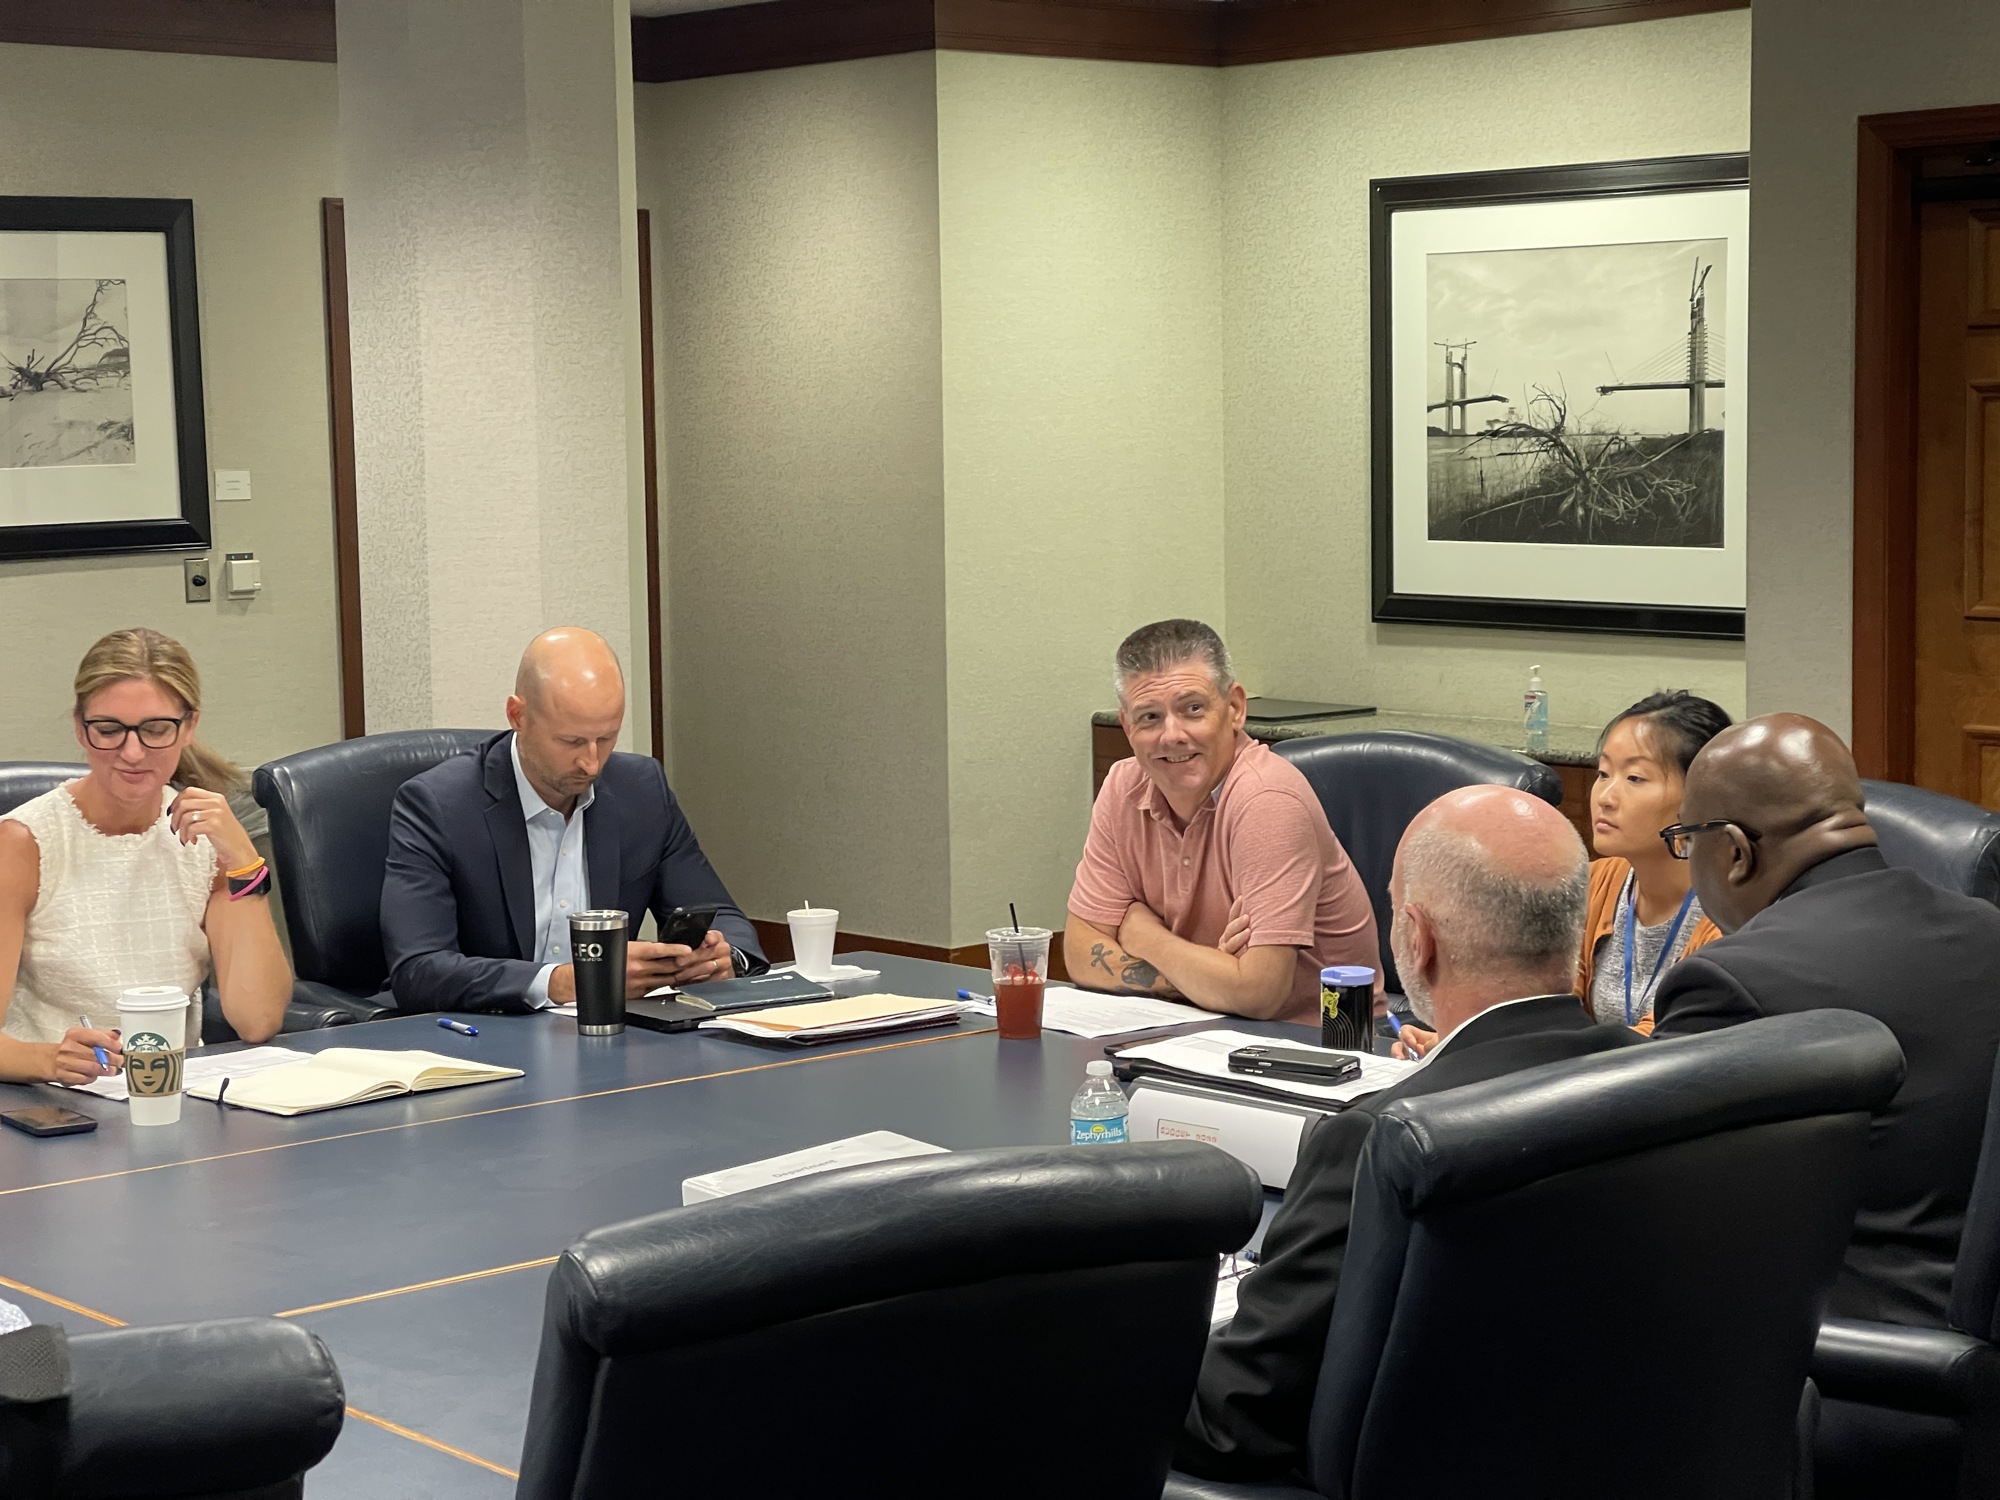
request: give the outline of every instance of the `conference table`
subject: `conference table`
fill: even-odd
[[[300,1051],[354,1045],[460,1055],[522,1069],[524,1077],[287,1118],[187,1099],[178,1126],[135,1129],[122,1104],[42,1086],[0,1085],[0,1109],[54,1100],[99,1118],[93,1134],[40,1139],[0,1129],[0,1296],[71,1330],[271,1314],[298,1321],[326,1340],[345,1382],[350,1415],[330,1456],[308,1476],[308,1493],[323,1500],[495,1500],[512,1494],[525,1428],[548,1270],[563,1248],[589,1229],[680,1206],[683,1179],[874,1130],[890,1130],[949,1149],[1057,1144],[1068,1140],[1068,1102],[1107,1043],[1046,1031],[1038,1042],[1001,1041],[987,1018],[969,1015],[948,1027],[784,1052],[703,1032],[582,1037],[571,1018],[474,1016],[480,1035],[464,1038],[419,1015],[275,1039]],[[885,954],[842,954],[843,961],[881,970],[882,991],[937,998],[989,987],[985,972]],[[1310,1040],[1306,1028],[1227,1018],[1237,1029]]]

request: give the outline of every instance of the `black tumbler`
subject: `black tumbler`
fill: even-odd
[[[627,912],[606,909],[576,912],[570,915],[571,948],[579,1033],[597,1036],[621,1033],[625,1028],[625,983],[627,935]]]
[[[1322,1047],[1367,1053],[1372,1050],[1374,984],[1375,970],[1361,966],[1334,966],[1322,970]]]

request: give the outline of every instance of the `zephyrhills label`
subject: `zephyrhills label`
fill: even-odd
[[[1084,1145],[1126,1143],[1127,1139],[1126,1120],[1122,1117],[1114,1120],[1072,1120],[1072,1145]]]

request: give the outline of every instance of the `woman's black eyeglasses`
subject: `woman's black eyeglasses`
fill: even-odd
[[[142,745],[152,749],[166,748],[173,744],[187,716],[167,718],[149,718],[137,724],[129,724],[110,718],[96,718],[83,720],[86,739],[93,748],[109,751],[121,749],[130,735],[137,734]]]
[[[1734,820],[1721,819],[1691,824],[1674,824],[1660,830],[1659,836],[1674,859],[1683,860],[1689,859],[1692,837],[1699,834],[1733,827],[1739,829],[1751,842],[1756,842],[1761,836],[1758,832]]]

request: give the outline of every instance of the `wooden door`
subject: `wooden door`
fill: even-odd
[[[1926,203],[1920,209],[1917,356],[1915,775],[1917,783],[2000,811],[2000,200]]]

